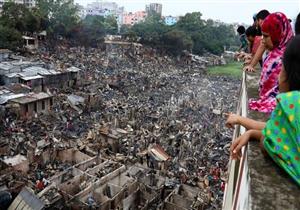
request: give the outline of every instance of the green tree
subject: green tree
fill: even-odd
[[[79,20],[78,12],[78,8],[74,5],[74,1],[72,0],[37,0],[37,6],[40,12],[43,22],[42,20],[43,24],[47,26],[47,31],[52,35],[56,35],[69,36],[71,31],[78,26]]]
[[[85,18],[78,26],[74,31],[73,35],[75,36],[71,37],[75,40],[78,40],[79,43],[85,46],[89,46],[96,47],[99,43],[103,42],[105,34],[106,34],[106,28],[105,18],[101,16],[93,16],[89,15],[85,17]]]
[[[31,33],[38,32],[41,30],[41,18],[35,8],[34,10],[26,12],[24,19],[26,31]]]
[[[132,28],[132,30],[137,36],[141,37],[141,42],[145,44],[148,44],[152,46],[161,46],[161,39],[164,33],[165,33],[170,30],[170,27],[165,25],[158,15],[154,13],[154,15],[151,15],[146,18],[145,21],[134,25]]]
[[[116,18],[112,15],[110,17],[109,15],[106,19],[105,17],[104,26],[106,34],[109,34],[114,35],[118,33],[118,26]]]
[[[191,33],[198,32],[202,30],[205,24],[204,20],[201,19],[202,15],[200,12],[194,12],[192,13],[187,13],[185,16],[181,17],[176,25],[176,27],[186,32]]]
[[[191,51],[191,50],[193,46],[193,42],[190,36],[189,36],[184,32],[177,29],[174,29],[164,34],[163,38],[162,36],[162,41],[169,52],[175,55],[179,55],[181,54],[183,50],[187,50]]]
[[[28,13],[29,13],[28,9],[23,5],[21,4],[17,4],[13,2],[5,2],[2,9],[3,9],[2,14],[0,19],[0,23],[4,26],[11,28],[13,28],[21,32],[25,32],[26,30],[26,26],[25,17],[29,15]]]
[[[21,46],[22,42],[22,36],[20,32],[15,29],[11,28],[6,26],[0,25],[0,48],[15,50],[19,47]]]

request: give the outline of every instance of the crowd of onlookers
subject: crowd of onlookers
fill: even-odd
[[[244,60],[244,71],[252,72],[261,69],[259,85],[259,99],[249,99],[249,109],[269,114],[269,118],[267,122],[263,122],[257,121],[234,114],[229,114],[226,124],[229,127],[233,127],[238,124],[244,126],[247,130],[245,133],[233,141],[230,149],[232,159],[239,158],[241,154],[241,148],[251,139],[260,140],[264,153],[268,155],[291,176],[293,180],[300,186],[300,34],[300,13],[294,23],[284,14],[280,12],[271,13],[266,10],[262,10],[253,16],[254,23],[246,29],[244,26],[239,26],[237,30],[240,36],[241,45],[237,56]],[[294,32],[292,25],[294,24]]]

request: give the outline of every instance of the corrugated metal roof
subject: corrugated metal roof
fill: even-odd
[[[8,209],[9,210],[39,210],[43,209],[45,205],[36,195],[32,193],[30,189],[26,187],[25,186],[13,202]]]
[[[44,99],[52,97],[52,95],[42,92],[35,94],[29,94],[22,97],[11,100],[10,101],[21,104],[25,104],[33,102]]]
[[[67,68],[66,71],[73,72],[78,72],[82,70],[78,68],[73,66],[74,67]]]
[[[22,93],[20,94],[14,94],[4,95],[0,96],[0,104],[4,104],[8,102],[10,100],[16,99],[22,97],[23,97],[26,95]]]
[[[166,161],[170,159],[171,157],[164,151],[162,147],[158,145],[154,145],[150,150],[150,152],[157,161]]]
[[[23,39],[30,40],[37,40],[33,37],[25,36],[22,36]]]
[[[35,76],[29,76],[21,77],[21,79],[27,81],[32,80],[45,78],[43,76],[37,75]]]
[[[9,70],[15,67],[13,66],[15,65],[10,64],[12,63],[3,62],[1,63],[0,64],[0,69],[8,71]]]
[[[11,53],[13,52],[7,49],[0,49],[0,53]]]

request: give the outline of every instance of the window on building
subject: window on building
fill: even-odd
[[[42,110],[45,110],[45,101],[42,101]]]
[[[37,103],[35,101],[34,106],[34,110],[37,114]]]
[[[26,104],[25,107],[25,114],[27,115],[28,114],[28,110],[29,110],[28,104]]]

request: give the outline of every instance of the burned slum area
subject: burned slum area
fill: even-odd
[[[202,57],[187,53],[180,57],[174,58],[148,47],[137,44],[110,40],[101,48],[70,48],[65,44],[50,48],[41,45],[38,51],[29,55],[17,55],[8,51],[1,51],[0,76],[0,130],[1,134],[0,139],[0,194],[7,208],[16,210],[18,205],[26,205],[43,209],[168,209],[221,209],[228,159],[228,153],[232,132],[224,127],[225,120],[222,113],[235,111],[240,81],[230,77],[207,75],[206,70],[208,66],[221,65],[226,63],[225,58],[209,54]]]

